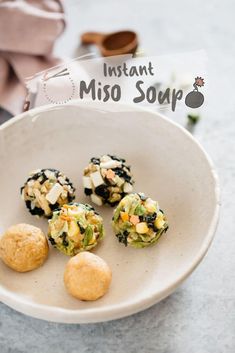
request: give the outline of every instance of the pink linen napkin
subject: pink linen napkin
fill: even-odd
[[[26,90],[24,82],[25,78],[59,63],[59,59],[53,57],[52,52],[54,41],[63,31],[65,26],[65,18],[61,0],[0,0],[0,106],[14,115],[22,112]]]

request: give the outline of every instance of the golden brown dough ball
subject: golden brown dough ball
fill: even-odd
[[[0,256],[5,264],[14,270],[20,272],[25,272],[30,271],[37,268],[42,265],[47,257],[48,253],[48,243],[46,238],[42,231],[38,228],[34,226],[27,224],[18,224],[10,227],[0,239]]]
[[[107,292],[111,282],[112,274],[110,269],[106,262],[98,256],[93,254],[89,252],[82,252],[75,256],[70,259],[67,264],[65,270],[64,276],[64,280],[65,286],[68,292],[73,296],[81,300],[85,300],[90,301],[95,300],[103,296]]]

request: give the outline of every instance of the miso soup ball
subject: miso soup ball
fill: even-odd
[[[158,202],[145,195],[144,193],[131,193],[123,198],[118,205],[114,212],[112,223],[113,229],[116,236],[120,243],[122,243],[126,246],[131,246],[137,248],[143,248],[151,245],[157,242],[162,235],[168,230],[168,221],[163,211],[159,207]]]
[[[3,262],[8,266],[14,270],[20,272],[25,272],[30,271],[39,267],[43,264],[46,259],[48,255],[48,243],[46,238],[42,231],[38,228],[34,226],[27,224],[16,224],[7,229],[7,230],[0,239],[0,256]]]
[[[92,301],[96,300],[104,295],[108,290],[111,282],[112,276],[111,270],[105,261],[96,255],[89,252],[82,252],[75,256],[70,259],[67,264],[65,269],[64,278],[64,283],[67,290],[71,295],[78,299],[88,301]]]
[[[35,171],[31,172],[27,180],[24,185],[21,189],[21,194],[22,198],[25,202],[26,206],[31,214],[39,217],[43,217],[50,218],[54,210],[74,200],[75,196],[75,189],[72,184],[70,180],[62,173],[58,170],[49,168],[51,169],[39,169]]]
[[[86,168],[84,169],[83,178],[84,193],[90,197],[91,201],[99,206],[106,204],[113,206],[117,205],[120,200],[127,194],[133,191],[133,186],[134,182],[131,171],[130,166],[127,165],[125,159],[112,155],[106,154],[108,155],[103,155],[99,158],[91,158],[90,162]]]
[[[82,251],[89,250],[95,247],[104,237],[104,229],[102,217],[97,213],[93,207],[88,204],[76,203],[64,204],[61,209],[54,211],[52,217],[49,221],[48,238],[53,246],[63,253],[69,256],[73,256]]]

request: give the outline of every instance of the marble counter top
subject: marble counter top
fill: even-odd
[[[56,53],[75,57],[81,31],[93,29],[104,31],[122,28],[133,28],[140,33],[142,47],[147,54],[174,53],[199,49],[206,49],[209,59],[208,65],[210,77],[207,106],[203,118],[196,127],[194,134],[212,158],[218,171],[222,190],[222,204],[220,221],[215,239],[205,259],[187,281],[172,295],[158,304],[145,311],[121,320],[98,324],[82,325],[67,325],[44,322],[20,314],[0,303],[0,353],[67,353],[108,353],[112,352],[145,353],[231,353],[235,351],[235,238],[234,234],[235,224],[235,145],[235,100],[233,96],[232,77],[235,77],[234,59],[235,55],[235,28],[234,23],[235,5],[234,1],[171,1],[165,2],[158,0],[125,0],[114,1],[102,0],[95,2],[91,0],[67,0],[66,5],[69,21],[66,32],[56,45]]]

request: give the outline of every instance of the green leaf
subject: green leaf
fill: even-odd
[[[134,214],[140,216],[145,214],[146,212],[146,210],[144,206],[140,204],[138,204],[135,209],[134,212]]]
[[[117,207],[114,213],[113,220],[115,222],[118,220],[120,213],[121,208],[119,207]]]
[[[200,116],[199,115],[189,114],[187,116],[189,123],[190,123],[194,125],[200,120]]]
[[[100,235],[99,236],[99,237],[101,240],[104,236],[104,227],[102,223],[101,222],[98,226],[98,230]]]
[[[88,246],[90,241],[93,237],[93,230],[91,226],[89,225],[88,225],[85,231],[83,242],[84,246]]]
[[[137,207],[139,203],[139,201],[134,199],[133,199],[130,207],[128,213],[130,214],[128,215],[133,215],[135,211],[135,210]]]

